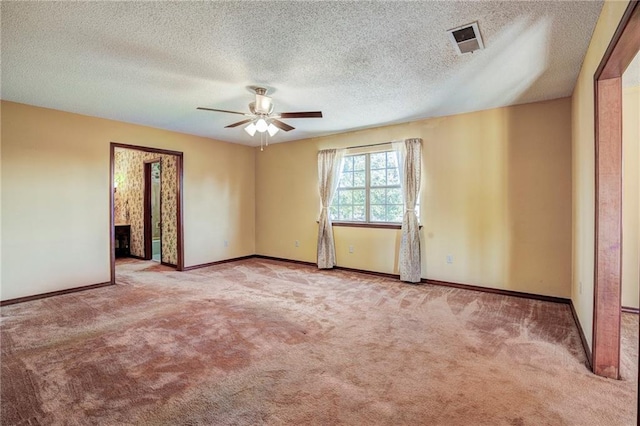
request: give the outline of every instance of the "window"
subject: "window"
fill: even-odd
[[[403,216],[403,204],[398,167],[397,157],[395,151],[378,152],[345,156],[339,182],[330,212],[332,220],[340,222],[383,223],[401,223]]]

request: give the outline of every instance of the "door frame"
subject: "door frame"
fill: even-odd
[[[152,165],[156,163],[160,164],[160,170],[162,171],[162,158],[157,158],[144,161],[144,201],[143,205],[144,227],[144,256],[145,260],[151,260],[153,253],[152,246],[153,236],[152,210],[151,206],[152,200],[152,177],[151,179]],[[160,197],[159,210],[160,208],[160,222],[162,225],[162,197]],[[160,184],[159,189],[161,192],[162,184],[162,178],[160,178]],[[162,229],[160,225],[160,237],[162,241]],[[162,263],[162,259],[161,257],[160,263]]]
[[[109,182],[110,224],[109,232],[110,244],[110,280],[111,284],[115,284],[115,221],[114,202],[115,148],[121,148],[168,155],[172,155],[176,157],[176,175],[177,180],[176,191],[177,250],[177,262],[176,269],[179,271],[184,271],[184,217],[183,213],[184,209],[183,198],[183,173],[184,169],[183,160],[183,152],[115,142],[110,142],[110,178]]]
[[[592,367],[595,374],[614,379],[619,379],[620,352],[622,249],[622,75],[640,49],[640,6],[637,0],[631,0],[626,9],[610,43],[594,75],[595,129],[595,245]]]

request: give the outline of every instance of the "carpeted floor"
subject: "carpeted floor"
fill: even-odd
[[[390,279],[341,271],[319,271],[314,268],[275,261],[252,259],[181,273],[153,262],[131,261],[118,262],[118,285],[1,308],[2,324],[1,424],[206,425],[304,424],[395,425],[634,425],[638,330],[637,316],[624,316],[623,381],[609,380],[592,375],[586,368],[579,337],[567,305],[426,285],[409,285]]]

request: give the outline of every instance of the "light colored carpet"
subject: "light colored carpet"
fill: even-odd
[[[635,423],[635,375],[618,381],[596,377],[587,370],[578,335],[567,305],[426,285],[409,285],[390,279],[341,271],[319,271],[315,268],[274,261],[252,259],[181,273],[158,264],[124,259],[117,264],[119,285],[4,307],[2,311],[2,424],[207,425],[303,424],[398,425],[630,425]],[[638,350],[628,338],[624,350],[634,352],[622,364],[631,369]],[[632,319],[624,326],[634,328]]]

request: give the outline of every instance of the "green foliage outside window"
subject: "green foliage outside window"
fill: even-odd
[[[404,211],[396,153],[391,151],[352,155],[344,158],[338,188],[330,210],[331,220],[342,221],[372,223],[401,223]]]

